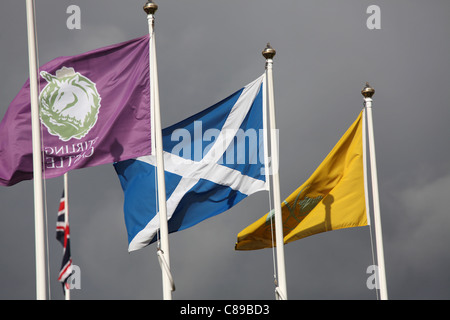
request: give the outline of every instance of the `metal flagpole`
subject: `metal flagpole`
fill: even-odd
[[[64,175],[64,198],[65,204],[64,202],[65,210],[65,228],[64,235],[65,235],[69,226],[69,211],[68,192],[68,174],[67,171]],[[67,283],[64,285],[65,295],[65,300],[70,300],[70,288]]]
[[[39,112],[38,91],[37,68],[36,50],[35,27],[34,0],[27,0],[26,3],[29,64],[30,92],[32,132],[33,167],[34,201],[35,237],[36,281],[36,297],[39,301],[47,299],[46,277],[45,226],[43,199],[42,170],[41,141]]]
[[[154,21],[154,14],[159,7],[152,1],[147,1],[143,8],[147,15],[150,39],[149,52],[150,58],[150,91],[152,104],[154,120],[155,148],[157,173],[160,228],[161,247],[158,252],[158,257],[161,261],[163,289],[163,296],[164,300],[171,300],[174,287],[172,278],[170,274],[169,242],[168,237],[167,211],[166,206],[166,193],[164,171],[161,119],[160,113],[159,94],[155,44]]]
[[[371,171],[372,191],[372,197],[374,209],[374,222],[376,243],[378,270],[378,280],[380,291],[381,300],[387,300],[388,298],[386,281],[385,268],[381,221],[380,210],[378,185],[377,174],[375,149],[372,114],[372,97],[376,91],[366,83],[366,85],[361,92],[364,97],[366,111],[369,146],[370,167]]]
[[[262,54],[266,60],[266,74],[267,84],[268,100],[270,124],[270,139],[271,149],[272,171],[273,191],[275,215],[276,246],[277,258],[277,269],[278,273],[276,290],[278,299],[287,300],[287,290],[284,251],[284,240],[282,219],[281,206],[280,186],[279,181],[279,167],[277,135],[275,116],[272,67],[273,61],[276,52],[268,43]]]

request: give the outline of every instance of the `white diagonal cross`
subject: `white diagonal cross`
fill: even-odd
[[[217,163],[223,156],[231,142],[232,142],[236,134],[229,134],[230,131],[237,132],[248,113],[253,102],[264,79],[263,75],[245,87],[243,91],[230,112],[223,126],[212,147],[199,162],[183,158],[168,152],[164,151],[164,170],[178,175],[182,177],[177,186],[171,195],[167,200],[167,219],[170,220],[178,205],[187,191],[191,189],[201,178],[215,183],[221,185],[227,186],[244,194],[247,194],[263,190],[268,190],[268,186],[266,182],[244,175],[239,171],[230,168]],[[129,245],[129,251],[137,250],[147,245],[149,241],[153,238],[159,228],[159,212],[152,219],[133,239]],[[156,160],[154,155],[137,158],[137,160],[156,166]]]

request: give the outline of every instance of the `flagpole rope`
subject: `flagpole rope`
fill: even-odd
[[[48,228],[48,216],[47,193],[47,189],[45,175],[45,162],[42,160],[45,159],[44,154],[44,143],[42,137],[41,140],[41,153],[43,177],[43,193],[44,209],[45,227],[46,253],[46,258],[47,262],[46,265],[48,293],[48,299],[51,300],[50,272],[49,251]],[[36,63],[38,67],[39,72],[40,61],[39,56],[39,50],[37,33],[36,14],[36,1],[33,1],[34,29],[35,36],[36,58]],[[38,79],[37,83],[38,87],[38,95],[40,92],[40,82]],[[43,136],[43,129],[40,124],[41,137]]]
[[[271,230],[271,235],[272,251],[273,269],[274,275],[273,273],[275,287],[276,285],[277,287],[277,273],[276,260],[275,253],[274,234],[273,215],[271,214],[274,209],[273,207],[272,200],[270,192],[269,193],[269,211],[268,215],[272,215],[270,216]],[[270,186],[271,183],[270,174],[268,176],[268,182],[270,190],[273,190]]]
[[[281,291],[278,286],[275,289],[275,293],[277,297],[277,300],[286,300],[286,298]]]
[[[161,268],[167,275],[169,279],[171,287],[171,291],[175,291],[175,286],[172,274],[169,266],[166,261],[164,257],[164,252],[161,248],[160,235],[160,229],[158,229],[156,233],[157,239],[157,254],[159,263]],[[155,203],[156,205],[155,212],[158,212],[159,205],[158,204],[158,196],[157,194],[158,192],[157,177],[155,173],[155,199],[156,199]],[[156,171],[156,166],[155,169]]]
[[[154,177],[155,183],[155,212],[158,213],[159,213],[158,190],[157,178],[156,171],[156,166],[154,167],[155,173]],[[160,229],[158,228],[156,232],[157,242],[157,247],[159,251],[160,245]]]
[[[372,263],[374,265],[376,265],[375,261],[374,246],[373,235],[371,225],[369,225],[369,230],[371,245]],[[377,289],[376,291],[375,289],[376,293],[377,300],[380,300],[379,294]],[[377,280],[375,281],[378,281],[378,278],[376,278]]]
[[[161,269],[163,269],[167,275],[169,279],[171,287],[171,291],[175,291],[175,286],[174,282],[169,265],[168,266],[167,262],[164,257],[164,253],[158,246],[158,250],[157,252],[158,258],[160,265]]]
[[[277,271],[276,260],[275,251],[274,234],[274,230],[273,219],[274,218],[270,217],[271,227],[271,234],[272,250],[273,270],[274,274],[273,275],[274,279],[274,283],[276,287],[275,291],[276,290],[277,291],[278,284],[277,277]],[[271,214],[272,210],[274,210],[273,206],[272,208],[272,203],[270,195],[269,196],[269,210],[270,208],[269,214]]]

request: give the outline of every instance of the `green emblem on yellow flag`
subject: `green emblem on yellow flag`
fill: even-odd
[[[343,228],[363,226],[368,225],[366,210],[364,174],[363,135],[363,112],[362,110],[357,119],[347,131],[308,180],[296,190],[281,204],[283,225],[284,242],[288,243],[314,234]],[[239,233],[236,245],[236,250],[252,250],[272,247],[272,235],[271,228],[273,216],[273,210]]]

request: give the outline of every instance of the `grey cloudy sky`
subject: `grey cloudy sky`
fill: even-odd
[[[156,40],[162,120],[164,127],[179,121],[217,102],[253,80],[264,72],[264,60],[260,53],[268,41],[277,51],[274,62],[275,105],[280,136],[280,169],[281,195],[283,199],[307,179],[354,120],[364,104],[360,91],[367,80],[375,89],[373,112],[388,291],[390,299],[450,299],[450,254],[448,250],[450,219],[447,197],[450,193],[449,131],[450,113],[448,98],[450,66],[450,3],[446,0],[368,0],[217,1],[195,0],[189,1],[159,0],[156,16]],[[123,215],[123,193],[112,164],[70,172],[69,176],[71,240],[73,262],[81,268],[81,289],[72,291],[72,299],[162,299],[161,274],[154,245],[129,254]],[[268,211],[268,194],[258,192],[227,212],[170,236],[171,264],[177,290],[173,293],[173,299],[274,299],[272,251],[235,252],[236,233]],[[376,293],[366,287],[366,268],[373,263],[369,227],[363,227],[323,233],[285,245],[288,292],[290,299],[376,299]],[[76,54],[147,34],[147,20],[142,8],[145,1],[82,0],[64,1],[36,0],[39,59],[42,64],[59,56]],[[0,190],[0,299],[35,299],[33,189],[31,180]],[[0,15],[0,118],[28,77],[28,66],[25,1],[5,0]],[[62,176],[46,182],[49,236],[51,299],[63,299],[61,285],[56,281],[63,251],[54,236],[57,208],[63,185]],[[366,25],[368,5],[378,5],[381,10],[381,30],[369,30]],[[66,8],[73,4],[81,8],[81,30],[68,30]]]

